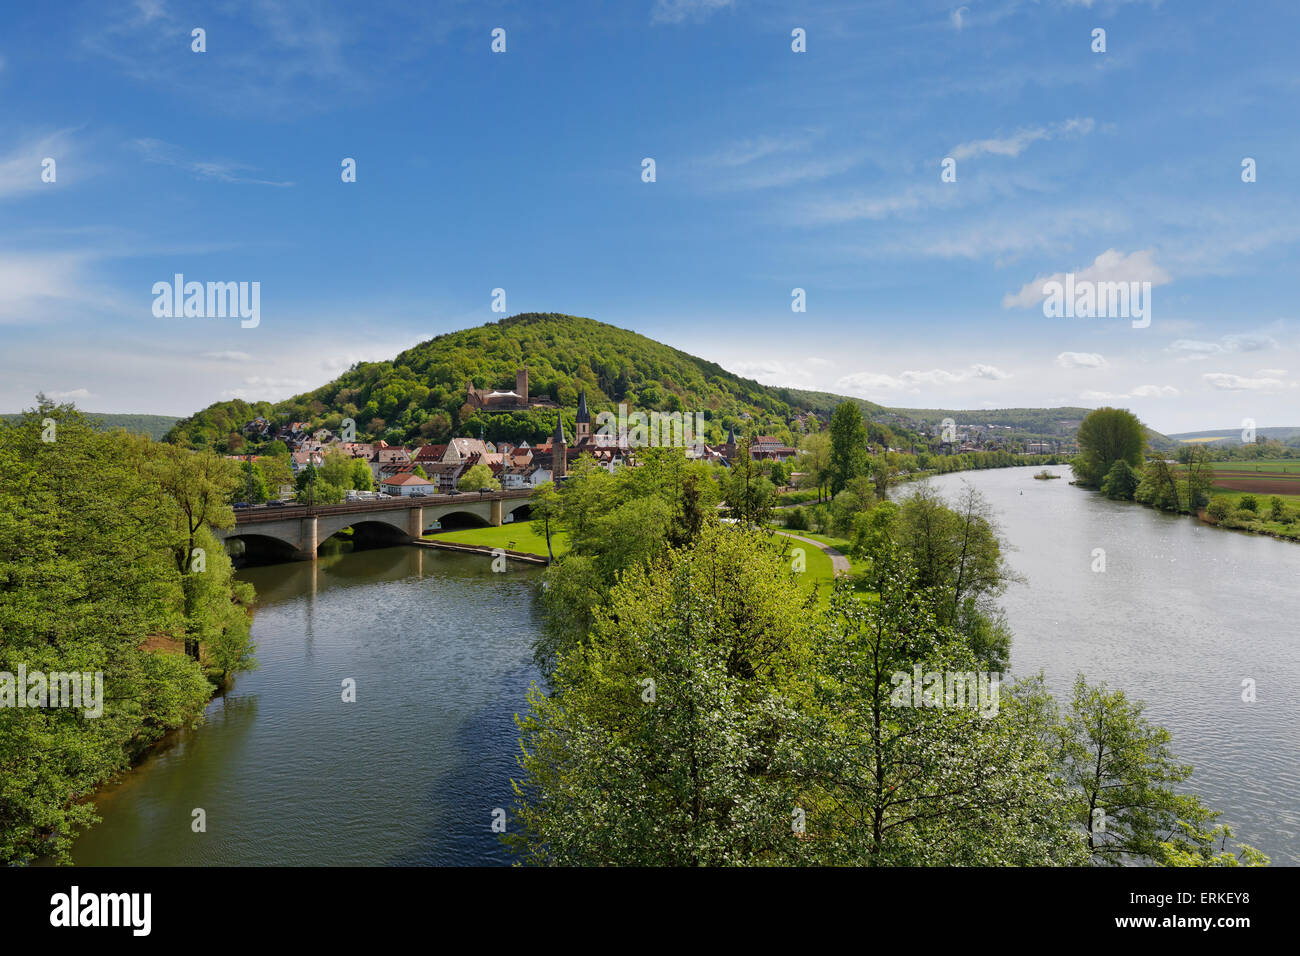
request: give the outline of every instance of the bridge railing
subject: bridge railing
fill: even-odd
[[[236,510],[236,524],[277,521],[296,518],[388,510],[408,510],[412,508],[531,497],[533,488],[506,490],[486,493],[466,492],[394,498],[355,500],[336,504],[314,505],[292,505],[281,507],[262,507]]]

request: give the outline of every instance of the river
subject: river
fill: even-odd
[[[323,557],[315,564],[297,563],[245,569],[239,575],[257,588],[258,604],[253,627],[260,668],[238,677],[232,690],[210,704],[202,727],[182,731],[95,798],[102,820],[74,845],[73,862],[85,865],[437,865],[509,863],[509,857],[491,828],[493,810],[509,807],[518,741],[513,719],[535,675],[530,646],[537,627],[533,600],[539,568],[512,562],[504,573],[492,573],[489,559],[405,546]],[[342,702],[342,680],[356,681],[356,703]],[[206,812],[206,833],[191,831],[193,809]]]
[[[955,473],[930,480],[951,501],[969,480],[996,510],[1004,539],[1013,545],[1007,562],[1025,580],[1010,587],[1002,599],[1013,634],[1012,669],[1019,676],[1043,671],[1055,696],[1066,701],[1078,671],[1147,703],[1146,717],[1170,730],[1173,753],[1196,768],[1186,786],[1223,814],[1236,838],[1269,854],[1274,865],[1300,865],[1300,544],[1216,528],[1129,502],[1114,502],[1069,484],[1070,469],[1065,466],[1049,468],[1060,480],[1033,480],[1040,467]],[[1257,702],[1242,702],[1242,681],[1255,681]],[[1092,571],[1097,548],[1105,551],[1105,572]]]
[[[75,843],[74,862],[93,865],[352,864],[495,864],[509,861],[490,826],[494,808],[508,808],[517,737],[513,720],[535,675],[529,649],[538,625],[533,599],[539,569],[519,564],[493,575],[488,559],[403,547],[324,557],[318,562],[248,569],[240,573],[259,590],[254,629],[261,669],[240,676],[231,692],[213,702],[201,729],[185,730],[95,799],[103,821]],[[1025,579],[1002,597],[1014,635],[1012,668],[1021,675],[1044,670],[1054,692],[1064,699],[1077,671],[1148,702],[1148,717],[1170,729],[1174,751],[1197,768],[1188,785],[1229,821],[1237,837],[1270,854],[1275,865],[1300,865],[1300,654],[1296,592],[1300,576],[1300,544],[1216,529],[1132,504],[1111,502],[1061,481],[1033,481],[1034,467],[958,473],[933,480],[951,498],[966,479],[978,487],[998,512],[1012,567]],[[342,704],[340,681],[357,681],[357,703]],[[191,832],[193,809],[206,810],[207,833]],[[1241,702],[1244,678],[1257,682],[1258,702]],[[1092,571],[1096,548],[1106,550],[1106,571]]]

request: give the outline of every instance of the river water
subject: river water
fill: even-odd
[[[539,569],[520,564],[493,575],[489,559],[406,547],[338,555],[307,563],[244,570],[260,596],[254,626],[261,669],[239,677],[232,691],[209,706],[206,725],[186,731],[96,798],[103,820],[76,843],[74,861],[91,865],[354,864],[492,864],[509,862],[491,828],[492,812],[509,806],[517,736],[513,720],[535,675],[529,649],[538,625],[533,599]],[[1238,838],[1270,854],[1275,864],[1300,865],[1300,637],[1297,633],[1300,544],[1224,531],[1134,505],[1111,502],[1060,481],[1033,481],[1033,467],[944,475],[934,484],[952,498],[969,479],[998,511],[1013,568],[1025,579],[1002,597],[1015,636],[1012,665],[1018,675],[1044,671],[1057,697],[1065,698],[1077,671],[1148,702],[1148,717],[1170,729],[1174,752],[1197,767],[1189,785],[1224,814]],[[342,703],[340,681],[356,679],[357,703]],[[193,809],[206,810],[207,833],[191,832]],[[1258,702],[1241,702],[1245,678],[1256,681]],[[1092,571],[1097,548],[1105,549],[1106,571]]]
[[[1014,546],[1007,561],[1025,582],[1011,586],[1002,599],[1013,634],[1012,669],[1019,676],[1043,671],[1057,699],[1067,701],[1076,672],[1147,702],[1147,718],[1169,729],[1173,753],[1196,768],[1186,786],[1223,814],[1236,838],[1269,853],[1275,866],[1300,864],[1300,544],[1216,528],[1129,502],[1114,502],[1069,484],[1069,466],[1050,468],[1061,480],[1033,480],[1038,468],[1014,468],[945,475],[931,481],[951,501],[969,480],[996,509],[1004,538]],[[1255,681],[1257,702],[1242,702],[1243,681]],[[1093,571],[1095,549],[1105,550],[1105,572]]]
[[[184,732],[96,798],[103,821],[76,841],[73,862],[89,865],[261,865],[497,864],[510,862],[492,829],[493,810],[510,806],[518,736],[512,720],[535,676],[530,646],[537,629],[533,600],[539,568],[512,562],[504,573],[492,573],[489,559],[406,546],[323,557],[318,561],[246,569],[239,574],[257,588],[258,604],[253,627],[260,669],[239,676],[232,690],[209,706],[205,725]],[[356,703],[343,703],[341,681],[356,681]],[[206,833],[192,832],[193,809],[206,811]]]

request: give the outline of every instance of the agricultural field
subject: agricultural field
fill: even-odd
[[[1246,492],[1261,495],[1300,496],[1300,460],[1281,459],[1252,462],[1214,462],[1215,480],[1215,490]]]

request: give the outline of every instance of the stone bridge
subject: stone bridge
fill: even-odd
[[[292,505],[284,507],[265,506],[237,510],[235,528],[215,531],[220,540],[260,538],[274,541],[291,551],[295,560],[316,560],[318,544],[350,526],[358,538],[399,543],[417,540],[436,523],[451,515],[470,515],[488,525],[499,526],[510,516],[529,506],[532,489],[481,493],[474,492],[354,501],[330,505]]]

